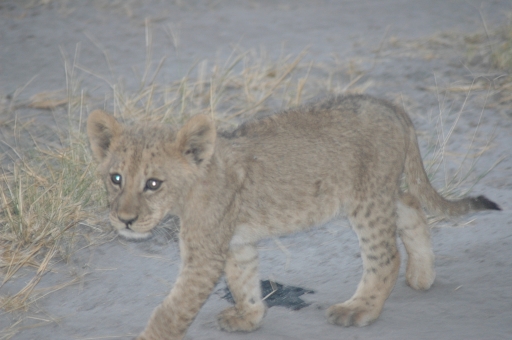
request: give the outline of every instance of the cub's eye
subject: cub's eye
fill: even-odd
[[[156,190],[161,186],[162,182],[162,181],[155,179],[149,179],[146,183],[145,189],[148,190],[152,190],[152,191]]]
[[[117,186],[121,185],[122,180],[122,176],[119,174],[116,173],[111,175],[111,180],[114,185],[119,185]]]

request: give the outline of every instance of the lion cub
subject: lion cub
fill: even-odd
[[[218,133],[212,120],[206,115],[193,116],[178,132],[167,126],[142,123],[131,126],[122,125],[102,110],[93,111],[88,118],[87,130],[92,150],[108,192],[111,224],[126,238],[145,237],[166,214],[178,215],[181,222],[180,237],[181,271],[171,292],[154,311],[145,330],[137,339],[181,339],[221,276],[225,275],[236,304],[218,315],[218,324],[225,331],[253,331],[261,325],[265,312],[260,289],[256,243],[263,238],[297,232],[328,221],[339,214],[346,214],[359,240],[364,268],[362,278],[353,297],[327,309],[328,322],[344,326],[365,326],[377,319],[397,279],[400,259],[396,244],[396,234],[401,237],[408,255],[406,281],[413,289],[428,290],[435,279],[434,261],[429,232],[422,207],[435,214],[455,215],[486,209],[500,210],[496,204],[482,196],[450,201],[440,196],[431,185],[424,170],[412,122],[403,110],[385,101],[362,95],[349,95],[336,97],[260,119],[247,122],[231,133]],[[404,173],[409,192],[401,191],[400,182]]]

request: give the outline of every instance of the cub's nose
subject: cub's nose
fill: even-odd
[[[118,219],[123,223],[124,223],[127,229],[130,229],[131,225],[138,219],[138,216],[122,216],[118,215]]]

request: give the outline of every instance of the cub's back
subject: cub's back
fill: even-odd
[[[405,114],[388,102],[364,95],[348,95],[328,98],[313,104],[292,109],[273,115],[245,123],[231,133],[222,135],[239,151],[249,157],[266,158],[282,165],[285,163],[292,167],[323,164],[339,167],[340,163],[356,163],[359,167],[362,160],[369,166],[386,165],[380,163],[403,162],[408,145],[410,122]]]

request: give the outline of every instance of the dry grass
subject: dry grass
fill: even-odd
[[[490,75],[485,77],[487,87],[491,90],[492,102],[489,107],[496,108],[509,118],[512,118],[512,114],[509,109],[512,104],[512,14],[510,14],[508,23],[494,29],[489,29],[484,21],[485,32],[478,33],[470,35],[464,37],[464,43],[469,65],[487,68]]]
[[[44,274],[50,271],[56,261],[68,259],[75,249],[75,245],[88,231],[85,227],[79,228],[80,223],[92,217],[99,206],[105,205],[105,197],[101,183],[95,176],[95,171],[85,136],[80,132],[83,130],[84,96],[81,92],[75,71],[66,63],[67,87],[64,91],[44,92],[34,96],[26,103],[17,99],[24,87],[15,92],[9,106],[0,108],[2,116],[7,118],[0,124],[13,132],[1,140],[0,147],[4,152],[1,158],[2,166],[0,176],[0,269],[2,276],[0,283],[0,289],[16,276],[21,268],[28,266],[37,269],[30,281],[15,294],[0,294],[0,308],[9,311],[25,310],[44,293],[35,288]],[[59,130],[51,123],[62,123]],[[37,114],[26,115],[35,109],[39,110]]]
[[[493,134],[486,140],[477,139],[481,122],[486,110],[493,109],[502,114],[506,120],[512,118],[512,113],[510,109],[512,102],[512,14],[510,14],[508,22],[501,26],[491,29],[482,17],[484,31],[464,36],[458,34],[441,34],[429,39],[427,50],[439,52],[455,46],[456,51],[466,51],[466,68],[475,74],[474,79],[458,81],[443,88],[439,86],[422,88],[437,95],[440,103],[436,137],[429,139],[429,154],[427,164],[431,178],[444,176],[441,192],[448,197],[457,198],[465,195],[490,171],[504,159],[499,159],[484,171],[480,173],[475,173],[475,167],[482,155],[492,147]],[[469,138],[465,153],[457,155],[450,154],[446,148],[461,116],[471,100],[471,106],[480,106],[481,110],[479,120]],[[458,169],[449,175],[445,168],[447,158],[458,163]],[[453,101],[461,103],[460,109],[455,110],[451,106],[447,111],[443,104],[448,97]],[[455,114],[456,118],[451,124],[446,123],[446,117]]]
[[[511,15],[508,24],[493,30],[488,30],[484,33],[475,34],[467,36],[464,40],[466,48],[467,58],[470,65],[484,66],[495,72],[490,77],[486,77],[488,81],[488,85],[492,92],[492,102],[489,107],[498,108],[506,108],[501,112],[506,112],[507,118],[512,118],[509,107],[512,105],[512,13]]]
[[[94,176],[94,171],[85,141],[71,136],[69,142],[58,148],[48,148],[36,145],[33,150],[17,150],[16,153],[21,157],[12,163],[9,169],[4,169],[0,177],[0,243],[2,250],[0,254],[0,268],[5,272],[0,287],[13,277],[22,266],[34,266],[38,271],[33,280],[15,296],[7,297],[0,297],[0,307],[9,310],[26,309],[25,302],[40,278],[47,270],[51,259],[57,255],[61,258],[67,257],[73,249],[73,244],[77,241],[76,237],[77,225],[89,217],[93,209],[97,208],[98,203],[104,202],[102,188]]]
[[[436,131],[420,132],[420,139],[427,140],[427,152],[424,156],[425,165],[430,178],[445,196],[454,199],[467,195],[475,185],[504,159],[499,159],[482,172],[476,172],[476,165],[483,154],[493,147],[493,133],[485,139],[479,138],[481,122],[488,109],[496,110],[506,119],[512,118],[512,112],[510,108],[512,104],[512,15],[510,13],[508,23],[491,29],[482,17],[483,30],[477,33],[466,35],[455,32],[441,32],[426,39],[404,41],[391,37],[388,42],[390,49],[384,52],[383,55],[427,59],[437,58],[452,59],[453,64],[458,64],[462,60],[461,66],[473,75],[473,79],[463,78],[446,84],[437,84],[433,86],[418,86],[422,90],[428,91],[437,96],[439,105],[434,118]],[[464,152],[455,154],[447,147],[451,142],[454,130],[457,129],[462,115],[476,107],[481,109],[479,119],[467,138],[467,145]],[[456,170],[448,170],[448,163],[452,168],[456,164]]]
[[[509,21],[504,25],[493,29],[489,29],[487,23],[483,19],[484,32],[481,32],[465,36],[464,41],[467,46],[468,59],[471,64],[481,64],[489,66],[499,70],[512,71],[512,14],[509,14]]]
[[[305,61],[306,50],[297,56],[286,55],[273,60],[263,51],[250,50],[241,52],[236,50],[225,62],[212,64],[206,60],[195,64],[183,78],[172,84],[166,85],[156,84],[145,76],[141,82],[141,90],[135,94],[129,93],[115,85],[111,86],[113,90],[114,114],[128,120],[143,118],[150,120],[180,124],[191,116],[201,113],[211,115],[221,127],[229,128],[236,125],[241,120],[303,103],[316,96],[337,92],[363,92],[367,84],[358,85],[354,75],[349,75],[347,69],[329,69],[325,66]],[[330,77],[330,73],[344,73],[347,80],[345,86],[333,82]]]
[[[482,16],[482,24],[484,29],[472,34],[462,34],[458,32],[440,32],[425,39],[401,40],[395,37],[389,38],[386,42],[387,50],[381,53],[381,56],[386,56],[417,58],[428,60],[439,58],[448,59],[454,64],[464,68],[473,76],[471,80],[466,79],[441,90],[453,93],[470,93],[474,96],[476,94],[488,99],[485,107],[495,109],[506,118],[512,118],[512,113],[510,109],[512,105],[512,12],[507,23],[497,27],[490,27]],[[437,86],[425,86],[420,88],[437,94],[441,88]]]

